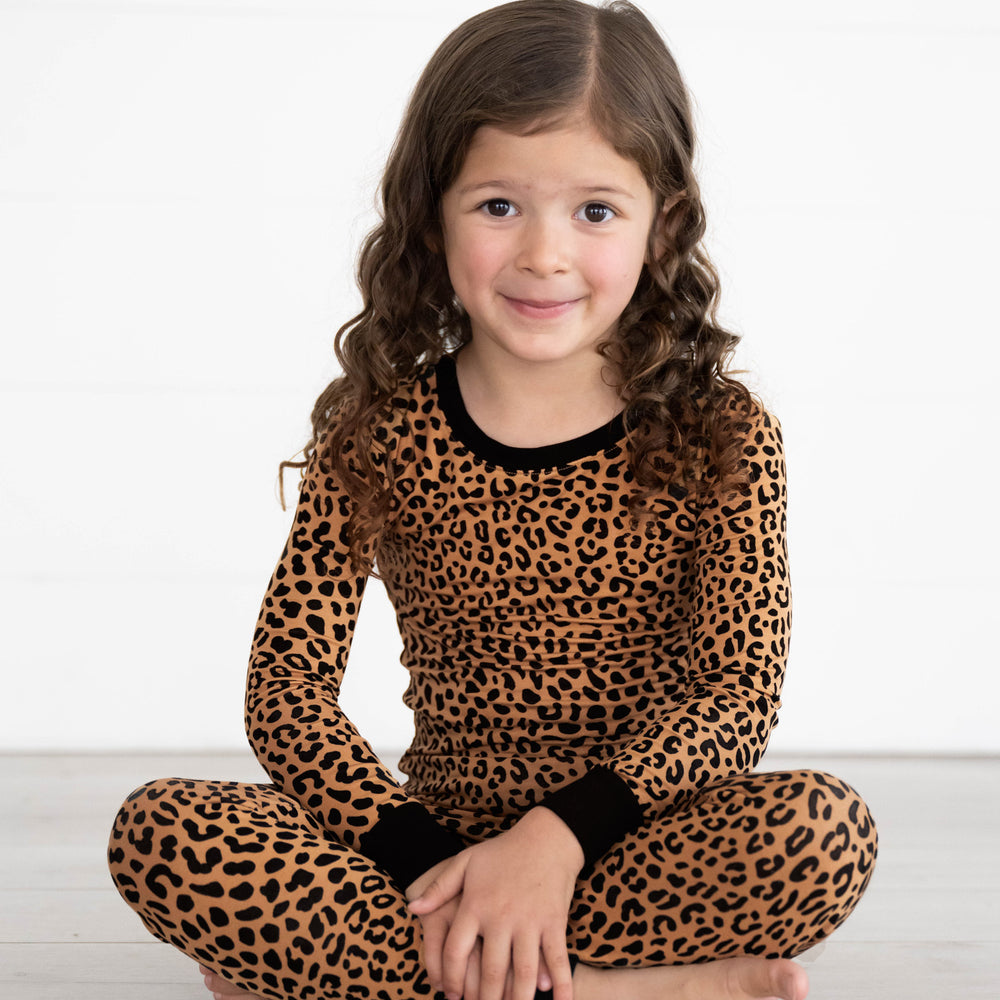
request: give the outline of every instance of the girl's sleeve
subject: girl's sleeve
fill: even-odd
[[[247,678],[245,716],[248,738],[259,761],[280,790],[301,802],[334,838],[372,859],[403,888],[439,861],[462,850],[462,841],[439,825],[421,805],[407,795],[339,706],[339,693],[367,576],[352,570],[346,526],[352,502],[338,480],[321,466],[318,447],[307,469],[288,542],[271,579],[256,626]]]
[[[590,863],[626,834],[639,826],[645,813],[682,799],[713,781],[752,770],[761,757],[776,719],[790,636],[791,603],[787,565],[785,469],[780,424],[761,409],[753,418],[743,454],[751,479],[749,495],[712,496],[700,509],[694,552],[688,668],[684,696],[635,737],[609,761],[540,802],[561,816],[577,836]]]

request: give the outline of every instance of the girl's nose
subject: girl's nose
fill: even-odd
[[[568,259],[565,235],[559,225],[554,221],[536,218],[527,222],[522,231],[522,237],[518,250],[516,264],[521,269],[529,271],[539,276],[564,272],[568,267]]]

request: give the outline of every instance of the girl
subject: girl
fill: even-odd
[[[540,989],[559,999],[674,997],[803,998],[806,974],[789,959],[828,935],[852,910],[872,875],[876,834],[865,805],[843,781],[815,772],[753,774],[775,720],[789,639],[784,470],[779,426],[725,369],[736,338],[716,324],[717,276],[698,244],[704,231],[687,94],[672,58],[648,20],[628,2],[595,7],[573,0],[520,0],[472,17],[441,44],[417,85],[382,180],[383,220],[365,242],[358,267],[365,308],[337,334],[343,374],[317,400],[294,527],[262,605],[247,682],[248,737],[274,785],[166,779],[138,788],[119,811],[108,854],[116,885],[153,934],[197,960],[215,997],[407,997],[528,1000]],[[337,695],[366,578],[377,567],[396,609],[416,726],[400,786],[339,708]]]

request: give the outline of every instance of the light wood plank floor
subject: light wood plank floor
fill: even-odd
[[[880,830],[880,858],[869,892],[852,918],[825,945],[802,957],[812,980],[811,1000],[1000,1000],[1000,759],[783,758],[770,756],[766,768],[809,766],[831,771],[854,784],[870,804]],[[0,756],[0,991],[0,1000],[205,1000],[208,996],[188,959],[150,938],[112,886],[103,861],[107,832],[121,799],[146,779],[170,775],[264,780],[249,753],[245,755]]]

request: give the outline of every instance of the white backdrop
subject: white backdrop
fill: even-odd
[[[275,466],[305,443],[312,400],[332,376],[332,333],[358,304],[350,277],[356,247],[373,220],[374,186],[408,92],[435,45],[483,2],[374,0],[360,6],[305,0],[131,0],[68,3],[0,1],[0,505],[0,626],[3,634],[0,748],[240,748],[243,675],[257,607],[290,522],[275,500]],[[786,429],[796,626],[782,721],[771,745],[784,750],[999,751],[997,622],[996,415],[987,401],[998,371],[995,233],[1000,216],[996,96],[1000,93],[1000,6],[983,0],[843,0],[835,5],[781,0],[648,0],[645,6],[667,36],[697,100],[711,249],[724,277],[724,318],[745,337],[739,358]],[[385,750],[405,746],[410,734],[391,610],[374,584],[365,604],[343,698],[361,730]]]

